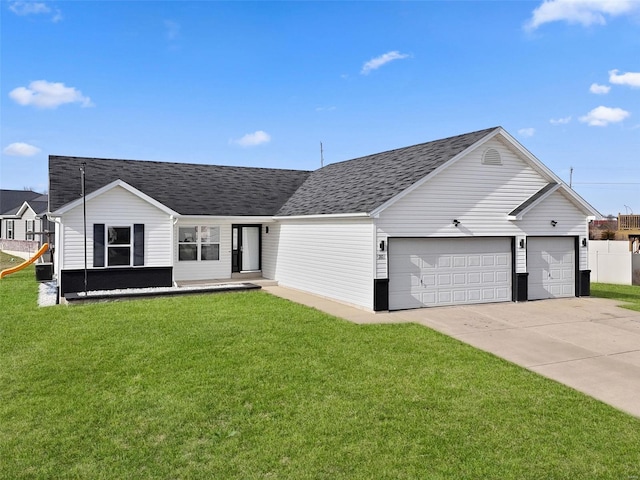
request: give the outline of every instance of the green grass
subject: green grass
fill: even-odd
[[[640,311],[640,286],[621,285],[598,283],[591,283],[591,295],[595,297],[608,298],[622,302],[621,306],[636,311]]]
[[[24,262],[24,258],[17,257],[6,253],[0,250],[0,271],[9,268],[16,266]]]
[[[261,479],[631,479],[640,476],[640,420],[565,387],[416,324],[359,326],[260,292],[177,297],[66,307],[37,308],[33,267],[0,280],[0,478]]]

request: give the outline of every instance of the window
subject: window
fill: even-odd
[[[131,263],[131,241],[132,237],[131,232],[131,227],[108,227],[107,232],[107,266],[129,266]]]
[[[7,224],[6,229],[7,239],[14,239],[14,220],[7,220]]]
[[[178,228],[178,261],[215,261],[219,260],[220,254],[220,227],[198,226],[187,226]]]
[[[25,220],[26,236],[26,240],[33,240],[34,238],[34,234],[33,236],[34,230],[34,223],[35,223],[33,219],[29,220]]]
[[[93,267],[118,266],[145,266],[145,231],[144,224],[134,224],[133,227],[129,226],[107,226],[104,224],[93,224]]]

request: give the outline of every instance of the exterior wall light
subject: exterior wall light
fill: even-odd
[[[519,243],[519,247],[522,249],[526,248],[525,247],[525,239],[520,239]]]
[[[552,227],[555,227],[556,226],[558,222],[554,220],[550,220],[552,221],[550,222]]]
[[[453,220],[453,225],[456,227],[458,227],[460,223],[460,221],[456,219]]]
[[[380,251],[385,251],[385,242],[386,241],[382,240],[379,245],[379,247]]]
[[[583,247],[587,247],[587,240],[588,239],[584,238],[582,240],[582,245]]]

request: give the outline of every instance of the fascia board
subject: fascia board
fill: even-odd
[[[591,217],[591,216],[596,217],[593,219],[602,219],[603,217],[597,209],[596,209],[585,200],[572,189],[564,184],[562,184],[561,187],[562,193],[577,207],[582,210]]]
[[[117,187],[123,188],[129,192],[169,215],[179,216],[179,214],[151,197],[125,182],[121,180],[116,180],[86,195],[84,200],[88,201],[101,195]],[[83,201],[83,197],[81,197],[69,203],[52,213],[54,215],[61,215],[81,205]]]
[[[561,188],[561,184],[557,184],[552,188],[551,188],[528,206],[516,215],[515,216],[511,215],[507,218],[510,220],[521,220],[529,211],[537,206],[541,202],[547,198],[556,191]]]
[[[381,213],[392,205],[442,172],[453,165],[462,158],[503,131],[501,127],[491,132],[440,166],[430,173],[407,188],[378,207],[369,214],[373,217],[378,217]]]
[[[501,136],[527,160],[532,167],[544,176],[547,176],[547,180],[551,180],[559,184],[564,184],[563,180],[559,177],[528,150],[504,129],[500,128],[500,132]]]
[[[574,205],[583,210],[584,212],[597,217],[601,217],[601,214],[592,206],[572,189],[566,185],[566,183],[529,151],[507,132],[500,128],[502,136],[529,161],[532,167],[552,179],[559,184],[562,191]]]
[[[30,209],[34,214],[35,216],[35,212],[31,207],[28,202],[29,201],[25,201],[18,210],[15,215],[18,217],[22,217],[24,213],[27,209]]]
[[[364,218],[373,216],[365,212],[360,212],[358,213],[332,214],[323,214],[307,215],[285,216],[276,216],[270,217],[276,221],[292,220],[311,219],[336,219],[359,218]]]
[[[179,219],[181,223],[201,221],[221,221],[229,223],[245,224],[250,223],[269,223],[273,222],[273,216],[235,216],[213,215],[180,215]]]

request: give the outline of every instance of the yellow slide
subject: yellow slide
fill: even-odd
[[[33,263],[39,258],[47,251],[49,247],[48,243],[45,243],[32,258],[14,267],[2,270],[0,273],[0,279],[4,278],[7,275],[14,273],[23,269]]]

